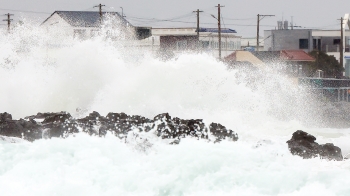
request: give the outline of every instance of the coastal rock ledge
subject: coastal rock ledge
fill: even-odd
[[[340,148],[331,143],[328,143],[321,145],[315,142],[316,138],[312,135],[305,132],[301,130],[297,130],[299,131],[294,132],[291,139],[287,141],[290,152],[294,155],[297,155],[302,157],[305,159],[313,158],[315,157],[319,157],[322,159],[334,160],[338,161],[342,161],[343,159],[342,153]]]
[[[163,139],[172,139],[171,144],[178,144],[182,138],[189,137],[193,137],[199,139],[205,139],[217,142],[224,140],[238,141],[238,135],[233,131],[218,123],[205,124],[202,119],[192,119],[186,120],[175,117],[173,118],[167,113],[160,114],[151,119],[137,115],[128,115],[124,113],[108,113],[107,116],[102,116],[97,112],[94,111],[84,118],[76,119],[66,112],[50,113],[40,113],[17,120],[13,120],[11,114],[7,113],[0,113],[0,136],[16,137],[31,141],[44,138],[58,137],[65,138],[72,134],[80,132],[85,132],[91,135],[104,136],[107,132],[111,132],[116,136],[122,139],[127,137],[130,131],[136,132],[150,132]]]

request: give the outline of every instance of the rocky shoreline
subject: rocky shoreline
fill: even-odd
[[[17,120],[12,119],[12,115],[8,113],[0,113],[0,136],[20,138],[30,141],[55,137],[65,138],[75,133],[84,132],[90,135],[103,136],[110,132],[121,139],[126,139],[130,131],[144,132],[148,132],[152,131],[155,135],[163,139],[171,139],[170,144],[179,144],[182,138],[191,137],[212,141],[215,143],[224,140],[238,141],[238,134],[222,125],[214,122],[207,125],[200,119],[191,119],[187,120],[174,117],[172,118],[168,113],[164,113],[157,115],[152,119],[137,115],[128,115],[124,113],[108,113],[105,117],[95,111],[83,118],[74,119],[68,112],[48,113],[39,113]],[[305,159],[317,157],[324,159],[340,161],[343,160],[342,154],[340,148],[330,143],[320,145],[315,142],[315,137],[303,131],[299,130],[294,132],[291,139],[287,141],[288,147],[291,153],[302,157]]]
[[[137,115],[128,115],[124,113],[109,113],[105,116],[101,116],[98,112],[93,112],[83,118],[75,119],[68,112],[50,113],[40,113],[17,120],[13,120],[10,113],[0,113],[0,135],[12,137],[18,137],[30,141],[44,138],[59,137],[64,138],[72,134],[80,132],[85,132],[91,135],[104,136],[109,131],[119,138],[126,138],[129,131],[137,130],[141,132],[148,132],[153,130],[155,134],[163,139],[172,139],[179,140],[186,137],[195,137],[199,139],[214,139],[214,142],[220,142],[221,140],[228,139],[234,141],[238,141],[238,135],[233,131],[218,123],[212,123],[208,125],[204,124],[203,119],[194,119],[186,120],[175,117],[173,118],[167,113],[157,115],[152,119]],[[208,138],[210,134],[212,137]]]
[[[305,132],[301,130],[297,130],[299,131],[294,132],[291,139],[287,141],[288,146],[290,151],[293,155],[297,155],[302,157],[305,159],[313,158],[315,157],[319,157],[322,159],[334,160],[338,161],[342,161],[343,159],[342,153],[340,148],[331,143],[327,143],[321,145],[314,141],[317,139],[312,135]]]

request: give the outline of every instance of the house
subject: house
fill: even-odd
[[[323,51],[329,55],[333,55],[340,62],[340,43],[341,37],[340,26],[339,30],[301,29],[297,29],[279,28],[275,30],[264,30],[264,50],[269,51],[294,50],[303,50],[306,52],[310,52],[316,50]],[[343,44],[344,64],[345,72],[343,76],[350,77],[350,51],[349,47],[350,45],[350,31],[344,28],[350,28],[349,14],[345,14],[343,24],[344,34]]]
[[[210,53],[217,57],[219,56],[218,31],[218,28],[199,28],[199,37],[197,37],[197,28],[187,27],[189,28],[152,28],[152,42],[154,45],[158,45],[161,51],[166,51],[174,53],[180,53],[184,51],[199,50]],[[226,28],[221,28],[221,42],[222,56],[225,56],[241,48],[240,43],[241,37],[236,35],[237,32],[235,30]],[[153,42],[157,42],[158,40],[158,44]]]
[[[106,32],[107,36],[117,39],[142,39],[150,36],[151,32],[151,28],[143,27],[135,27],[131,25],[128,21],[117,12],[104,12],[100,13],[96,11],[55,11],[51,16],[46,19],[41,25],[49,30],[52,29],[59,29],[63,31],[65,35],[71,36],[75,38],[84,39],[96,36],[100,34],[103,27],[106,28]]]
[[[223,59],[229,64],[237,64],[237,62],[248,62],[254,66],[258,68],[270,67],[277,64],[280,65],[281,71],[287,72],[285,73],[290,76],[297,77],[304,76],[303,67],[304,63],[315,61],[315,59],[308,54],[302,50],[283,50],[279,51],[236,51]]]

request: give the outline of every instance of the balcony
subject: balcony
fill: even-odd
[[[340,52],[340,45],[322,45],[322,49],[320,49],[324,52]],[[350,46],[348,45],[346,45],[345,48],[345,52],[349,52],[350,50]]]

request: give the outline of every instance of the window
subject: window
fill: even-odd
[[[86,37],[86,30],[82,29],[74,29],[74,38],[83,39]]]
[[[181,41],[177,41],[177,50],[185,50],[187,47],[187,40],[183,40]]]
[[[214,44],[216,42],[212,41],[210,43],[210,47],[213,48],[215,47]]]
[[[233,48],[232,47],[231,42],[228,42],[227,45],[227,47],[229,50]]]
[[[299,39],[299,49],[308,49],[309,47],[308,39]]]
[[[209,48],[209,41],[201,41],[202,44],[202,48]]]
[[[95,37],[99,35],[99,30],[91,30],[90,32],[90,36],[93,37]]]
[[[335,45],[339,45],[340,43],[340,39],[333,39],[333,44]]]
[[[226,42],[221,42],[221,45],[222,49],[226,49]]]
[[[313,49],[320,50],[321,50],[321,39],[313,39]]]
[[[229,49],[235,49],[235,46],[233,41],[230,41],[229,44]]]
[[[219,45],[218,42],[214,42],[214,47],[215,49],[219,48],[218,45]]]

